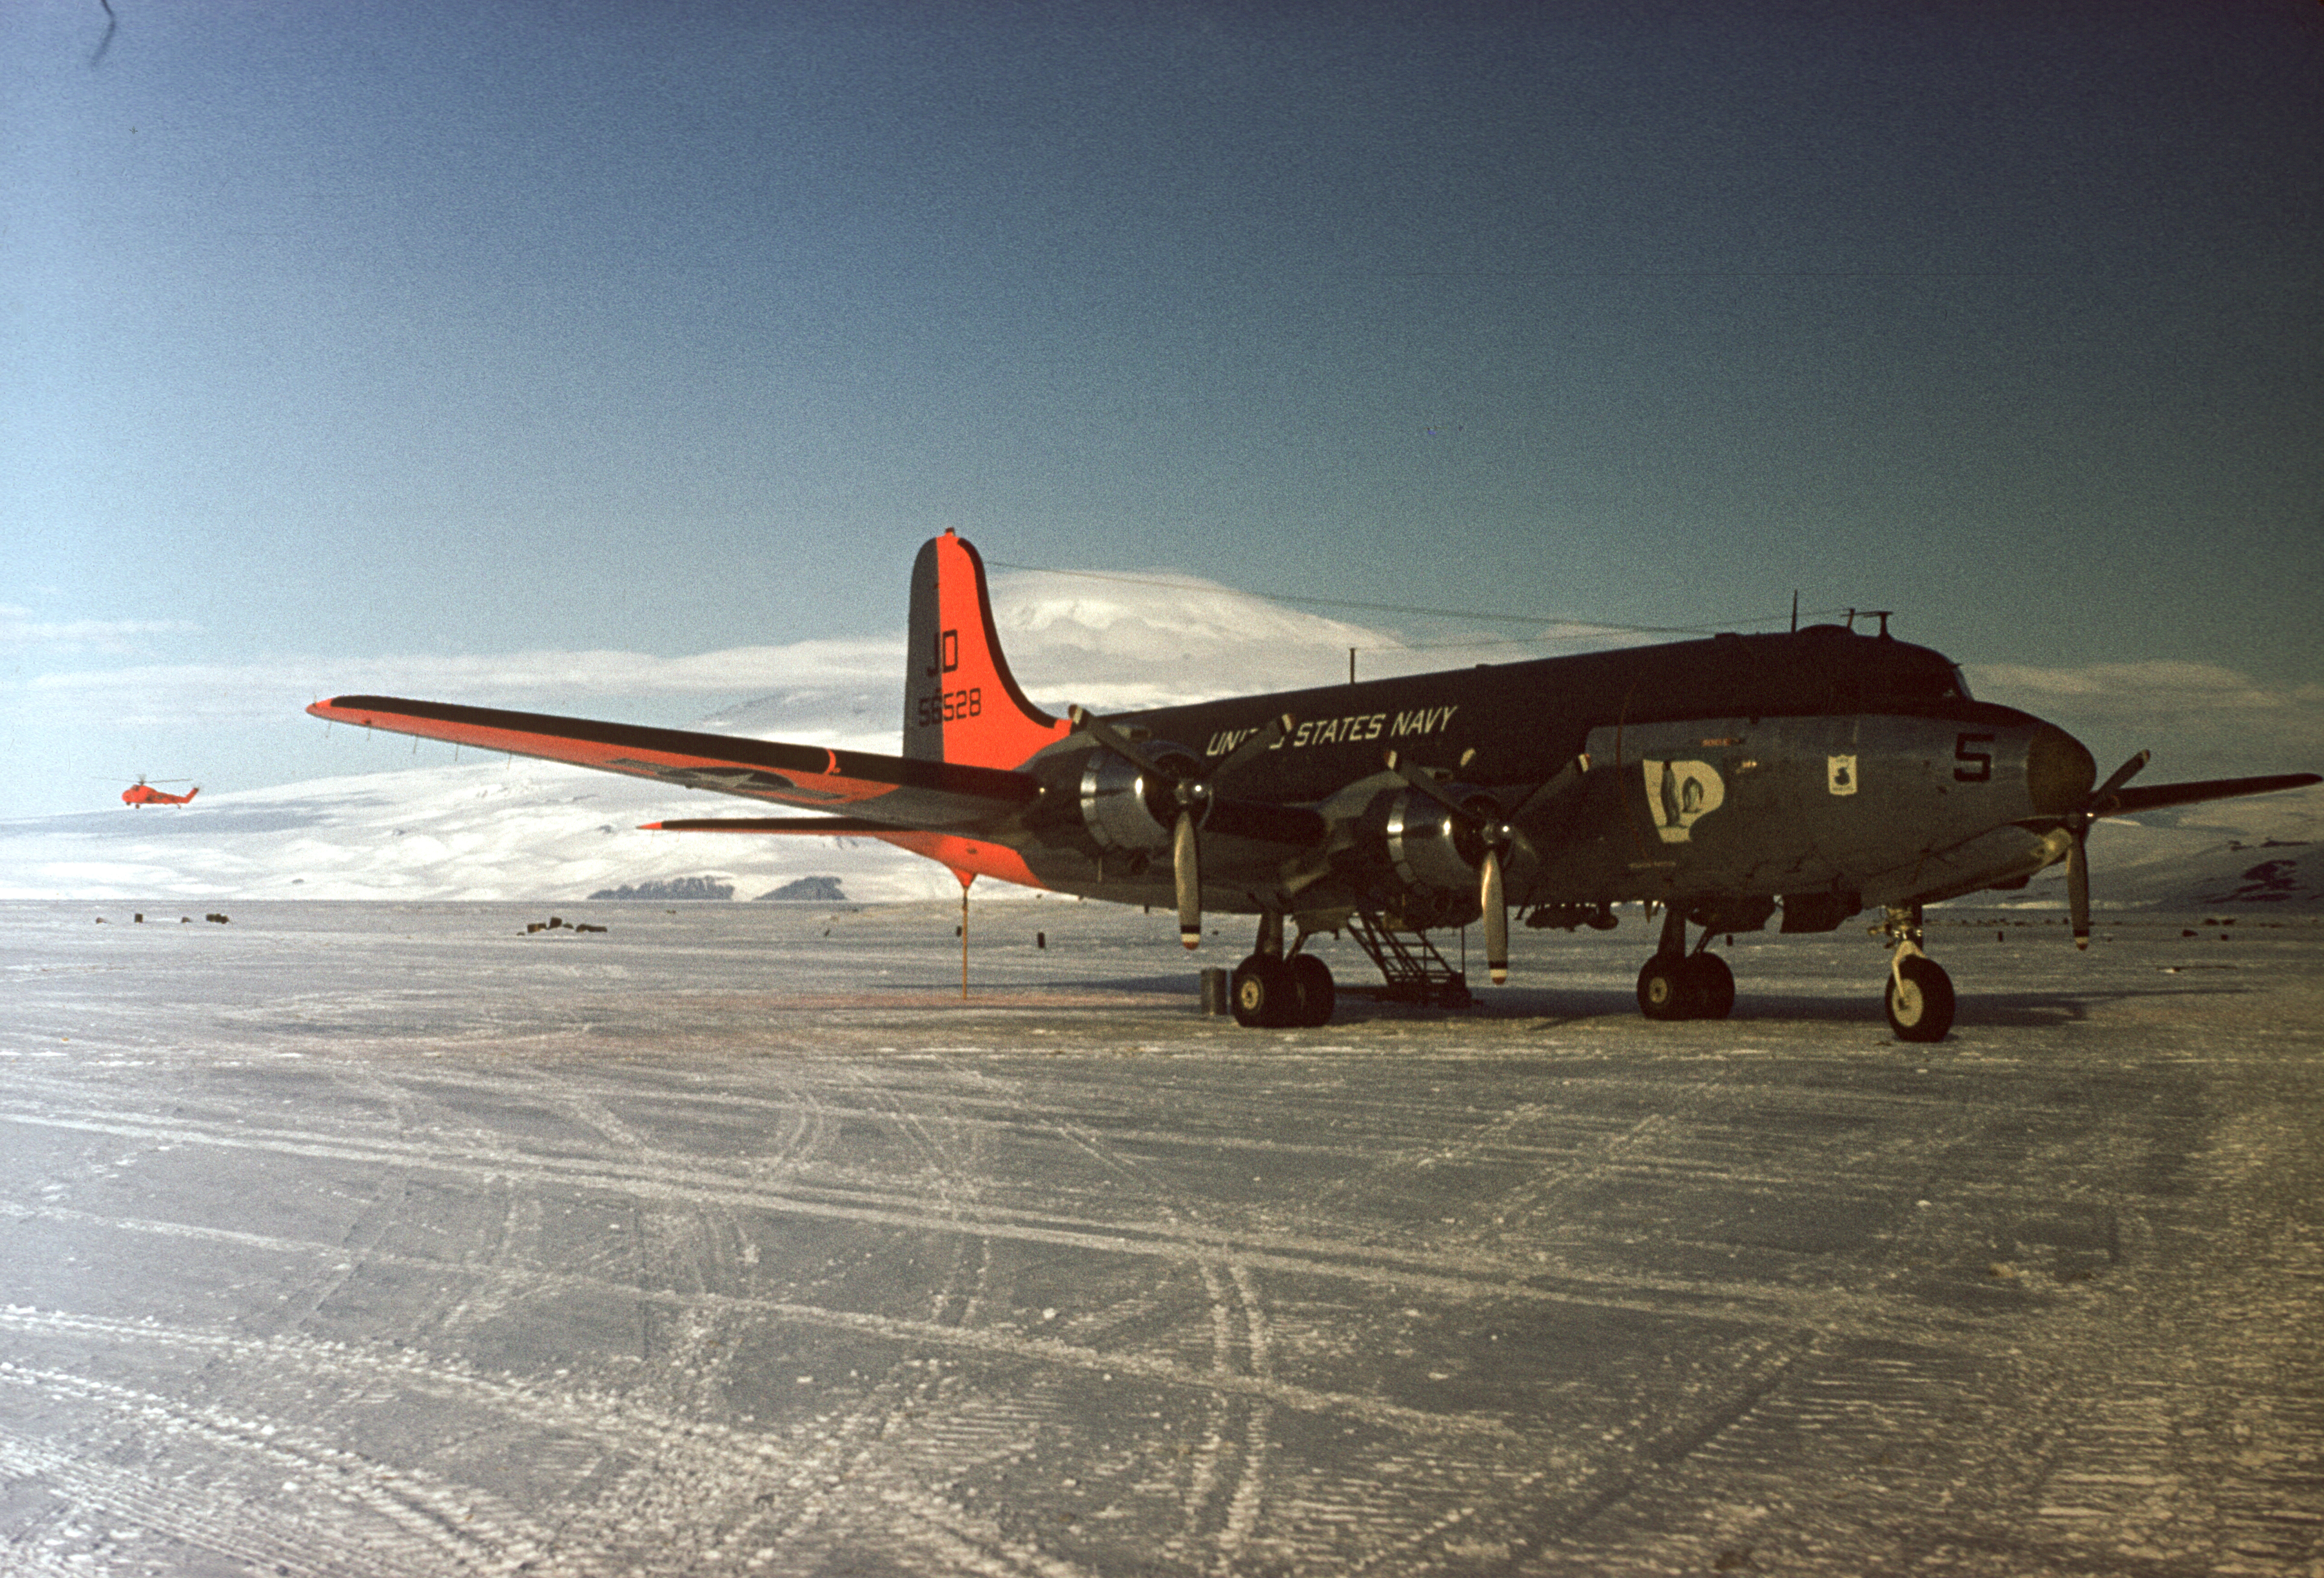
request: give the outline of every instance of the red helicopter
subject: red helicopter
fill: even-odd
[[[199,792],[198,784],[183,794],[172,794],[152,786],[142,775],[136,784],[122,793],[121,801],[134,808],[150,804],[180,805],[190,802]],[[179,783],[186,780],[170,780],[161,782]]]

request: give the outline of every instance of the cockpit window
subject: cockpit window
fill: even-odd
[[[1950,669],[1952,686],[1951,694],[1964,701],[1970,701],[1974,699],[1962,671],[1957,665]]]
[[[1959,667],[1949,665],[1917,664],[1891,671],[1881,683],[1886,694],[1898,701],[1933,702],[1964,701],[1970,699]]]

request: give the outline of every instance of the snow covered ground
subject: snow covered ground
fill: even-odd
[[[8,1573],[2300,1573],[2324,1571],[2324,1368],[2312,1337],[2324,1280],[2324,929],[2311,909],[2110,915],[2084,957],[2046,911],[1945,911],[1930,940],[1961,988],[1960,1028],[1933,1049],[1895,1043],[1877,1006],[1883,954],[1857,927],[1823,938],[1738,937],[1734,1021],[1654,1025],[1629,998],[1650,931],[1518,936],[1517,981],[1459,1016],[1349,996],[1329,1028],[1252,1033],[1204,1015],[1167,919],[1052,900],[974,906],[964,1003],[954,905],[237,903],[221,913],[82,902],[0,904],[0,1564]]]

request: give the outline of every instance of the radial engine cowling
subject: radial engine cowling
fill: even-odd
[[[1081,780],[1079,805],[1085,828],[1101,849],[1116,853],[1150,853],[1169,849],[1179,812],[1173,782],[1150,775],[1136,764],[1108,749],[1091,750]],[[1200,773],[1200,762],[1189,749],[1173,743],[1158,742],[1147,748],[1149,758],[1165,770],[1190,778]]]
[[[1471,822],[1463,821],[1446,806],[1415,789],[1407,788],[1394,792],[1387,801],[1381,839],[1390,867],[1408,891],[1474,895],[1486,850]],[[1498,815],[1489,801],[1455,790],[1454,797],[1468,804],[1473,799],[1481,821]]]

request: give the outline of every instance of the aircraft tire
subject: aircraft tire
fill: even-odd
[[[1636,986],[1641,1013],[1651,1020],[1670,1021],[1696,1017],[1696,999],[1685,958],[1657,953],[1641,968]]]
[[[1890,977],[1886,994],[1886,1009],[1889,1023],[1899,1040],[1913,1042],[1932,1042],[1944,1039],[1953,1021],[1956,1005],[1953,987],[1946,970],[1924,956],[1915,955],[1903,960]],[[1904,991],[1899,991],[1897,977],[1903,977]]]
[[[1238,1023],[1247,1027],[1274,1027],[1289,1023],[1297,1005],[1297,993],[1287,967],[1281,959],[1253,954],[1235,968],[1230,985],[1231,1012]]]
[[[1704,951],[1689,957],[1682,969],[1683,982],[1692,1002],[1692,1012],[1687,1016],[1721,1021],[1730,1015],[1737,993],[1730,967],[1719,956]]]
[[[1289,960],[1288,972],[1294,1012],[1287,1023],[1306,1027],[1321,1026],[1329,1023],[1334,1011],[1336,996],[1335,983],[1331,971],[1320,958],[1300,953]]]

